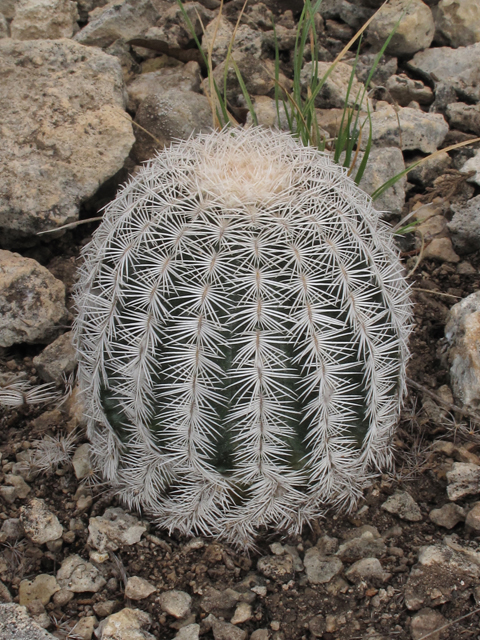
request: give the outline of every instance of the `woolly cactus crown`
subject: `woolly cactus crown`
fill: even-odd
[[[217,535],[240,545],[249,545],[258,527],[271,525],[294,532],[330,504],[345,508],[354,504],[371,469],[386,466],[390,457],[390,442],[404,392],[410,312],[407,290],[391,234],[368,198],[327,155],[297,142],[290,134],[255,128],[227,129],[172,144],[143,167],[106,209],[104,220],[86,248],[76,298],[78,313],[75,332],[79,358],[79,374],[89,421],[88,431],[100,469],[129,504],[146,508],[166,528]]]

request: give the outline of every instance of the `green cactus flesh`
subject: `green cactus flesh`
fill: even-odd
[[[79,361],[79,378],[88,417],[88,432],[99,469],[130,505],[145,508],[167,529],[216,535],[239,545],[249,545],[259,527],[271,525],[294,532],[329,506],[348,508],[354,505],[371,471],[389,464],[392,437],[404,392],[410,313],[408,292],[391,235],[366,196],[327,155],[303,146],[287,134],[254,128],[214,132],[171,145],[146,164],[106,209],[104,220],[86,249],[76,296],[78,311],[75,332]]]

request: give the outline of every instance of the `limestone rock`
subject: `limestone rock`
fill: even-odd
[[[20,605],[26,605],[31,602],[38,599],[45,605],[50,601],[50,599],[60,588],[54,576],[43,574],[38,574],[33,581],[27,580],[21,580],[19,587],[19,601]]]
[[[147,529],[146,525],[135,517],[127,513],[122,508],[107,508],[103,516],[90,518],[88,527],[89,533],[88,544],[101,552],[110,550],[115,551],[122,545],[132,545],[137,543]]]
[[[15,16],[11,24],[11,37],[17,40],[25,40],[71,38],[78,27],[76,22],[79,18],[76,3],[70,0],[20,0],[16,3]]]
[[[204,623],[209,625],[213,632],[214,640],[247,640],[247,631],[240,629],[232,624],[218,619],[211,613],[204,621]]]
[[[289,554],[278,556],[264,556],[259,559],[257,564],[257,568],[265,577],[274,579],[279,582],[287,582],[294,577],[293,557]]]
[[[432,509],[429,514],[430,520],[436,525],[451,529],[457,525],[461,521],[465,520],[465,512],[463,508],[454,503],[449,503],[444,505],[439,509]]]
[[[380,562],[377,558],[364,558],[351,565],[344,575],[352,582],[358,582],[363,580],[370,581],[379,581],[384,582],[390,578],[392,575],[384,571]]]
[[[72,332],[70,331],[63,334],[48,346],[37,356],[33,360],[33,365],[37,370],[40,377],[46,382],[52,382],[61,383],[63,378],[74,371],[76,364],[76,354],[75,349],[72,343]]]
[[[445,329],[445,335],[449,345],[448,358],[450,365],[451,385],[455,397],[467,407],[476,410],[480,403],[480,291],[465,298],[451,308],[449,314]]]
[[[470,158],[464,163],[460,169],[461,173],[469,173],[473,171],[474,173],[468,180],[469,182],[473,182],[480,186],[480,150],[477,150],[474,156]]]
[[[451,208],[454,213],[452,220],[448,224],[448,228],[451,234],[453,244],[457,252],[461,255],[472,253],[480,249],[480,195],[468,200],[466,204],[452,204]]]
[[[343,569],[343,564],[341,560],[334,556],[324,556],[319,548],[313,547],[308,549],[304,558],[304,564],[306,573],[308,580],[311,584],[322,584],[329,583],[333,577],[339,574]]]
[[[57,581],[61,588],[77,593],[92,592],[97,593],[106,583],[106,581],[94,565],[84,560],[79,555],[72,555],[65,559],[57,573]]]
[[[0,604],[0,638],[7,640],[56,640],[55,636],[49,633],[35,622],[28,614],[25,607],[10,603],[8,604]]]
[[[408,492],[401,491],[397,491],[382,504],[382,508],[392,514],[398,515],[401,519],[413,522],[417,522],[422,520],[422,517],[420,509],[418,505]]]
[[[73,456],[72,460],[72,464],[74,468],[75,475],[78,480],[88,477],[92,473],[93,469],[91,464],[90,455],[90,446],[88,443],[84,443],[77,448]]]
[[[58,330],[58,325],[66,319],[67,313],[65,306],[65,288],[62,282],[53,277],[47,269],[32,259],[23,257],[16,253],[0,250],[0,315],[2,319],[0,331],[0,347],[7,347],[19,343],[36,343],[47,342],[53,338]]]
[[[418,52],[408,64],[411,69],[426,76],[433,81],[438,81],[452,87],[462,100],[465,95],[469,100],[480,101],[480,42],[472,45],[455,49],[448,47],[437,47]]]
[[[442,114],[426,113],[420,110],[407,107],[395,109],[392,105],[382,103],[377,105],[377,110],[372,115],[372,147],[397,147],[403,150],[419,150],[425,153],[433,153],[443,142],[448,131],[448,126]],[[367,136],[363,136],[361,144],[362,150],[367,146]]]
[[[37,544],[44,544],[48,542],[57,540],[62,537],[63,529],[56,515],[50,511],[42,499],[34,498],[28,504],[21,507],[20,512],[20,519],[26,535],[30,540]]]
[[[480,134],[480,104],[473,105],[462,102],[455,102],[448,105],[446,110],[446,114],[451,127],[460,130],[475,133],[478,137]]]
[[[191,596],[185,592],[177,590],[171,590],[162,593],[159,598],[160,605],[163,611],[177,618],[184,618],[189,614],[191,606],[192,600]]]
[[[91,640],[94,630],[98,623],[98,621],[95,616],[84,616],[78,621],[73,630],[74,635],[82,640]]]
[[[156,23],[160,16],[152,0],[115,0],[104,7],[98,7],[89,14],[89,23],[75,35],[75,40],[85,45],[100,47],[107,47],[119,38],[130,39],[138,36]]]
[[[207,587],[200,601],[200,606],[203,611],[228,620],[232,615],[240,598],[240,594],[232,589],[226,589],[222,591],[215,589],[212,587]]]
[[[366,40],[378,50],[382,47],[385,41],[394,28],[402,13],[406,8],[406,12],[401,21],[387,48],[388,53],[395,56],[399,55],[404,56],[413,54],[429,47],[433,39],[435,31],[434,19],[430,8],[420,0],[394,0],[386,5],[374,18],[367,29]]]
[[[465,525],[468,529],[472,530],[477,533],[480,532],[480,502],[473,503],[472,509],[468,513],[465,521]]]
[[[133,600],[142,600],[148,597],[157,591],[156,587],[146,580],[140,577],[136,576],[132,576],[128,578],[128,580],[125,589],[125,597],[129,598]]]
[[[212,114],[210,104],[206,97],[190,91],[179,91],[172,89],[161,94],[148,96],[141,104],[137,112],[135,120],[138,124],[153,135],[156,140],[141,130],[136,132],[136,141],[133,152],[138,162],[144,161],[153,157],[156,150],[161,149],[175,139],[187,139],[190,135],[210,131],[212,126]]]
[[[411,634],[413,640],[419,640],[428,635],[429,640],[441,640],[442,635],[441,632],[435,633],[436,630],[447,624],[447,620],[439,612],[429,608],[424,608],[412,617],[411,624]]]
[[[480,5],[477,0],[440,0],[434,12],[436,28],[443,38],[453,47],[469,45],[480,42]]]
[[[344,562],[354,562],[360,559],[368,557],[369,558],[375,557],[376,558],[383,556],[386,552],[386,546],[381,538],[375,538],[373,534],[369,531],[365,531],[360,537],[353,538],[340,545],[336,555]]]
[[[352,70],[350,65],[343,62],[339,62],[327,78],[322,88],[315,98],[315,106],[321,108],[343,108],[347,95]],[[302,69],[300,78],[303,90],[306,90],[308,83],[312,73],[312,63],[308,62]],[[365,86],[354,77],[349,96],[352,104],[358,94],[362,95]],[[320,80],[330,69],[330,63],[324,62],[319,62],[317,76]],[[367,97],[362,103],[362,108],[366,108],[367,104]]]
[[[444,152],[432,157],[426,159],[420,164],[408,172],[408,180],[415,183],[418,183],[422,186],[430,186],[436,178],[443,174],[445,170],[451,167],[452,161],[448,153]],[[409,164],[412,164],[423,157],[421,156],[414,156]]]
[[[122,167],[134,141],[131,122],[124,111],[125,101],[122,73],[118,60],[94,48],[88,48],[68,39],[20,41],[4,38],[0,43],[0,107],[3,129],[0,138],[0,179],[2,186],[0,197],[0,245],[7,246],[47,229],[52,229],[77,219],[80,204],[95,193],[102,184]]]
[[[199,92],[201,80],[200,67],[197,62],[193,61],[179,67],[166,67],[160,70],[152,72],[139,74],[127,87],[128,93],[128,109],[132,111],[136,111],[141,102],[147,97],[161,94],[165,91],[173,89],[180,91]]]
[[[460,261],[460,257],[454,251],[451,239],[447,237],[437,237],[432,239],[430,243],[425,248],[423,254],[424,258],[438,260],[442,262],[449,262],[456,263]]]
[[[149,614],[138,609],[125,608],[117,613],[110,615],[106,620],[102,630],[102,640],[155,640],[155,637],[147,631],[152,622]]]
[[[384,86],[389,78],[397,72],[397,58],[383,55],[380,59],[371,79],[371,86]],[[365,83],[376,60],[377,54],[373,53],[365,53],[358,56],[355,73],[360,82]],[[354,59],[344,61],[348,64],[352,64]]]
[[[199,640],[200,626],[201,625],[193,623],[185,626],[181,628],[175,636],[174,640]]]
[[[272,127],[286,131],[290,130],[286,113],[285,108],[283,104],[279,104],[280,120],[279,119],[275,100],[267,96],[256,96],[253,103],[258,125],[266,127]],[[246,126],[252,126],[253,120],[250,111],[247,115]],[[324,136],[328,137],[328,133],[324,132]]]
[[[471,463],[455,462],[449,472],[447,472],[447,478],[448,482],[447,491],[448,496],[451,501],[455,501],[463,498],[469,495],[476,495],[480,494],[480,466]]]
[[[429,104],[434,101],[434,96],[430,87],[426,86],[419,80],[414,80],[403,74],[399,75],[393,75],[389,77],[385,85],[390,97],[400,106],[405,107],[412,101],[418,102],[420,104]]]
[[[250,620],[253,614],[251,605],[245,602],[240,602],[237,606],[234,613],[233,617],[231,619],[231,623],[235,625],[237,624],[241,624]]]
[[[9,518],[4,520],[2,526],[0,530],[0,544],[13,541],[17,539],[20,540],[24,535],[24,531],[23,527],[19,518]]]
[[[160,11],[160,17],[156,24],[145,32],[144,37],[148,39],[152,38],[158,40],[175,49],[178,48],[183,49],[187,48],[192,39],[192,35],[189,26],[186,22],[183,14],[176,2],[172,2],[170,8],[164,3],[163,10],[159,9],[162,5],[155,4]],[[204,28],[206,32],[209,24],[215,14],[199,2],[184,2],[183,6],[194,32],[196,36],[202,39],[204,48],[207,44],[202,36]]]
[[[22,476],[18,475],[10,474],[6,474],[5,479],[5,484],[14,487],[15,491],[15,498],[25,499],[31,490],[30,486],[26,483]]]
[[[0,12],[4,15],[7,20],[12,20],[15,16],[15,11],[17,3],[17,0],[0,0]]]
[[[448,544],[438,544],[420,548],[418,562],[411,570],[405,589],[405,604],[409,610],[418,610],[425,606],[437,606],[449,601],[471,587],[477,585],[480,577],[480,554],[464,549],[448,540]]]

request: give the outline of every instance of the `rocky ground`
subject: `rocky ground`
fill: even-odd
[[[410,391],[395,440],[397,467],[372,481],[356,512],[347,516],[329,514],[293,539],[267,531],[249,555],[208,539],[169,536],[140,515],[126,512],[91,468],[81,411],[71,388],[75,362],[69,331],[73,317],[71,294],[80,251],[96,227],[94,222],[46,235],[36,234],[97,216],[121,182],[162,145],[211,127],[210,106],[202,91],[205,74],[175,2],[167,0],[42,0],[0,0],[0,108],[2,112],[0,218],[0,573],[0,639],[131,640],[312,640],[359,640],[480,638],[480,442],[478,408],[480,401],[480,150],[478,145],[438,154],[409,173],[375,203],[394,224],[411,212],[417,231],[399,239],[416,304],[409,370]],[[477,0],[413,0],[373,79],[370,101],[373,136],[372,156],[361,185],[369,194],[415,159],[480,134],[480,10]],[[234,57],[244,75],[262,125],[275,125],[272,13],[280,47],[282,83],[291,83],[295,26],[302,3],[269,0],[249,6],[237,32]],[[317,23],[322,74],[353,34],[375,11],[377,0],[324,0]],[[218,20],[218,0],[186,4],[198,35],[207,43],[218,29],[212,54],[217,78],[223,73],[223,60],[242,2],[230,0]],[[354,53],[350,51],[328,79],[316,102],[318,123],[328,138],[338,130]],[[356,69],[355,93],[366,79],[376,50],[394,25],[407,0],[392,0],[368,27]],[[235,76],[228,75],[227,94],[237,119],[249,120]],[[51,390],[72,391],[60,404]]]

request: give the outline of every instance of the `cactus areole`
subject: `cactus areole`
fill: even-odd
[[[389,465],[392,438],[405,389],[405,369],[411,312],[408,291],[392,236],[366,195],[330,157],[282,132],[254,128],[217,131],[172,144],[143,166],[106,208],[104,219],[85,251],[76,297],[78,312],[75,331],[79,362],[79,378],[88,417],[88,433],[97,465],[128,505],[146,510],[166,529],[217,536],[240,546],[250,546],[259,528],[271,526],[292,533],[330,507],[349,509],[355,504],[370,473]]]

